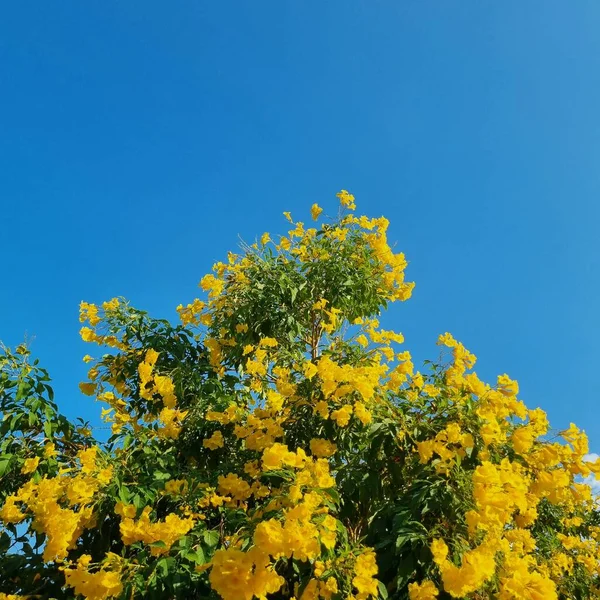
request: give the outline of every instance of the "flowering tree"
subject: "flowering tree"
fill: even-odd
[[[417,373],[400,334],[380,328],[378,317],[389,302],[408,300],[414,287],[404,279],[405,256],[393,253],[386,240],[387,219],[354,216],[354,196],[342,190],[339,215],[309,229],[284,212],[293,229],[272,241],[267,233],[240,254],[231,253],[200,281],[207,298],[178,306],[181,325],[153,319],[120,299],[81,306],[82,338],[104,349],[96,357],[84,356],[91,369],[81,392],[106,403],[102,415],[113,431],[107,442],[95,441],[86,423],[74,424],[58,413],[48,376],[23,345],[0,355],[1,446],[0,456],[0,598],[221,598],[225,600],[380,598],[420,600],[459,598],[512,600],[598,597],[600,519],[590,489],[581,479],[600,472],[600,463],[586,463],[587,437],[574,426],[549,439],[547,418],[541,409],[529,410],[517,397],[518,383],[504,374],[489,386],[472,371],[476,358],[447,332],[438,338],[443,356]],[[318,222],[323,210],[314,204],[311,217]]]

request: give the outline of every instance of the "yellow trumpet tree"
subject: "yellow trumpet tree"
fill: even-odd
[[[342,190],[337,218],[323,219],[318,204],[311,207],[312,227],[285,215],[291,227],[285,236],[262,235],[257,243],[230,254],[199,282],[205,297],[177,307],[180,324],[154,319],[120,299],[81,305],[82,338],[100,349],[84,357],[90,368],[81,392],[106,404],[102,416],[113,432],[108,441],[95,440],[86,424],[75,424],[59,414],[48,376],[24,345],[0,355],[0,598],[240,599],[449,599],[548,600],[598,597],[600,520],[596,500],[583,478],[600,472],[600,462],[588,462],[587,436],[574,426],[550,438],[547,417],[541,409],[528,409],[518,397],[518,383],[505,374],[486,384],[473,370],[477,358],[447,332],[438,338],[443,358],[417,371],[399,333],[380,328],[379,318],[388,303],[410,299],[414,283],[405,281],[406,258],[389,248],[386,219],[355,216],[355,197]]]

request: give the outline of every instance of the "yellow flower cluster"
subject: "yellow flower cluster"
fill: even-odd
[[[110,314],[118,311],[120,307],[120,302],[118,298],[113,298],[112,300],[104,302],[100,308],[94,304],[83,302],[80,303],[80,313],[79,320],[83,323],[88,322],[94,329],[85,326],[81,328],[80,333],[82,339],[86,342],[94,342],[101,345],[105,345],[120,350],[127,350],[127,345],[113,335],[103,335],[97,332],[97,327],[103,323]]]
[[[314,456],[322,458],[327,458],[331,456],[336,452],[337,448],[336,444],[328,440],[320,438],[314,438],[310,440],[310,446],[311,452]]]
[[[180,317],[181,321],[184,325],[193,325],[197,326],[201,324],[209,325],[210,321],[206,322],[205,314],[204,310],[207,305],[203,302],[196,298],[193,302],[185,306],[181,304],[177,306],[177,311]]]
[[[433,582],[429,580],[426,580],[420,583],[414,582],[409,584],[408,588],[409,596],[409,600],[435,600],[439,593],[437,588]]]
[[[64,559],[73,547],[84,529],[95,526],[95,518],[93,512],[93,503],[95,496],[102,487],[109,483],[112,477],[112,467],[102,467],[96,446],[77,453],[80,464],[80,472],[73,476],[66,472],[54,478],[44,477],[38,480],[29,480],[14,494],[8,496],[0,512],[0,519],[6,523],[19,523],[31,517],[33,530],[46,534],[47,539],[43,555],[46,561],[59,560]]]
[[[88,600],[104,600],[107,598],[119,596],[123,588],[119,572],[112,570],[100,569],[94,572],[89,572],[89,567],[91,560],[91,555],[84,554],[77,561],[75,568],[64,568],[64,572],[66,585],[74,589],[75,593],[82,596]]]
[[[416,444],[421,463],[428,463],[434,454],[438,455],[440,459],[436,465],[437,472],[446,472],[452,465],[456,457],[463,458],[468,450],[472,449],[475,444],[473,437],[470,433],[466,433],[462,431],[458,423],[454,422],[449,424],[446,428],[437,433],[434,439],[417,442]],[[424,386],[423,391],[428,393]]]
[[[134,519],[136,512],[135,507],[118,503],[115,512],[121,516],[120,531],[123,543],[129,545],[139,542],[151,545],[151,555],[156,556],[168,553],[172,545],[194,527],[194,520],[190,518],[182,518],[173,513],[167,515],[163,521],[157,522],[151,522],[150,515],[153,510],[149,507],[144,508],[138,519]],[[161,545],[156,545],[158,541]]]
[[[477,590],[494,575],[496,566],[494,558],[495,549],[485,544],[467,552],[462,555],[462,563],[460,567],[456,566],[446,558],[448,550],[443,541],[437,540],[432,548],[434,559],[440,569],[444,588],[452,597],[461,598]]]
[[[369,598],[376,598],[378,595],[378,581],[373,577],[377,574],[378,570],[375,553],[369,550],[357,556],[355,567],[355,575],[351,582],[358,591],[355,597],[358,600],[366,600]]]
[[[294,481],[287,494],[278,499],[274,497],[265,508],[265,512],[282,509],[282,520],[274,518],[260,521],[256,526],[252,537],[253,546],[244,552],[234,545],[225,549],[218,550],[213,559],[210,580],[211,584],[224,600],[233,600],[239,598],[262,598],[279,590],[285,581],[275,570],[275,564],[280,557],[293,558],[300,561],[314,560],[321,554],[321,545],[332,550],[336,542],[337,521],[327,513],[328,509],[324,506],[325,498],[317,489],[334,486],[334,482],[328,472],[328,463],[323,459],[311,460],[303,451],[291,452],[283,444],[275,444],[263,453],[263,468],[268,470],[285,467],[290,467],[296,470]],[[219,476],[219,492],[239,501],[247,499],[252,491],[250,485],[235,474],[230,473],[225,477]],[[249,471],[254,471],[257,466],[251,465]],[[328,590],[334,589],[331,581]]]
[[[272,569],[260,562],[256,565],[254,556],[251,552],[246,553],[234,548],[218,549],[213,557],[210,578],[211,587],[225,600],[251,600],[255,598],[265,598],[268,594],[278,592],[285,580]]]
[[[158,416],[158,420],[161,425],[156,432],[161,437],[175,439],[179,436],[182,427],[182,423],[189,411],[182,411],[176,408],[177,402],[173,380],[169,376],[156,374],[154,370],[159,353],[151,349],[147,351],[144,359],[138,366],[138,371],[140,382],[140,397],[152,401],[156,395],[160,396],[164,406]]]
[[[138,370],[140,381],[140,396],[145,399],[149,400],[153,400],[155,395],[159,395],[162,399],[164,404],[167,408],[174,408],[177,402],[174,385],[170,377],[153,373],[154,368],[160,353],[153,350],[148,350],[143,361],[138,366]]]

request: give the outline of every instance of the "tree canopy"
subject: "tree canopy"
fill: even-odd
[[[324,219],[319,205],[311,206],[312,228],[284,213],[292,228],[283,236],[268,235],[219,261],[200,283],[205,297],[177,307],[180,324],[153,318],[119,297],[100,304],[81,303],[82,339],[99,348],[84,357],[90,372],[80,391],[104,404],[102,416],[112,430],[108,440],[95,439],[88,423],[71,421],[60,414],[48,375],[25,345],[1,349],[0,368],[0,598],[116,598],[297,599],[448,599],[549,600],[599,597],[600,520],[596,500],[583,478],[600,472],[600,461],[590,462],[586,435],[574,425],[562,432],[551,432],[544,411],[525,407],[516,381],[504,373],[493,384],[482,381],[473,369],[477,358],[447,332],[438,337],[439,358],[416,369],[399,333],[381,328],[379,318],[390,302],[409,300],[414,284],[404,280],[408,261],[387,244],[388,220],[355,215],[355,197],[342,190],[336,216]]]

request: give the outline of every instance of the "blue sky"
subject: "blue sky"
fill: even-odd
[[[250,240],[264,231],[284,232],[283,209],[306,220],[313,201],[333,212],[339,188],[354,192],[360,212],[391,219],[389,236],[410,260],[408,275],[418,283],[412,300],[389,312],[384,323],[403,332],[418,361],[437,356],[437,335],[449,330],[480,358],[476,371],[488,380],[505,371],[519,381],[526,404],[546,409],[555,428],[565,428],[571,420],[587,429],[593,449],[600,450],[598,402],[600,255],[600,169],[600,7],[596,1],[375,1],[147,2],[7,2],[0,23],[0,188],[3,273],[0,289],[0,338],[10,345],[34,336],[32,348],[53,375],[60,407],[71,417],[80,414],[97,422],[100,406],[80,395],[76,386],[86,372],[80,357],[90,349],[79,340],[78,302],[98,302],[120,294],[158,317],[176,318],[175,305],[195,298],[200,277],[242,238]]]

